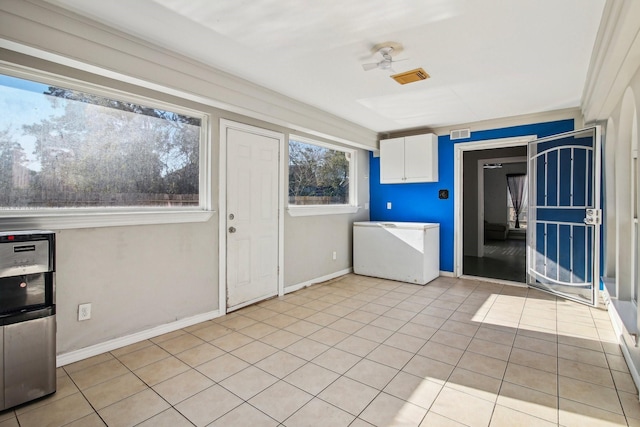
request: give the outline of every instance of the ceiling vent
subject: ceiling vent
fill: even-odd
[[[404,85],[410,83],[428,79],[430,77],[423,68],[419,68],[412,70],[390,76],[400,84]]]
[[[450,133],[450,140],[452,140],[465,139],[470,138],[470,129],[460,129],[456,130],[452,130]]]

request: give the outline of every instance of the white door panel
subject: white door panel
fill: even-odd
[[[404,155],[405,159],[405,177],[407,181],[418,180],[428,180],[431,178],[427,176],[429,171],[425,170],[425,165],[429,162],[426,160],[431,158],[430,146],[425,141],[425,136],[421,135],[406,137],[405,140],[405,151]]]
[[[277,295],[278,291],[278,241],[279,235],[278,200],[279,140],[273,137],[262,135],[248,131],[229,128],[227,132],[227,216],[226,220],[227,242],[227,308],[231,309],[255,301]]]

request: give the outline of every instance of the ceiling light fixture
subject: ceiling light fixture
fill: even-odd
[[[375,45],[372,49],[372,53],[381,55],[382,59],[381,61],[372,63],[362,64],[363,69],[367,71],[375,69],[379,69],[388,71],[395,72],[392,67],[393,63],[406,60],[407,59],[392,59],[397,54],[402,52],[403,48],[401,44],[394,42],[386,42]]]
[[[485,163],[483,166],[484,169],[497,169],[502,168],[502,163]]]

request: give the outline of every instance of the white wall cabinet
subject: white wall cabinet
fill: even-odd
[[[380,183],[401,183],[434,182],[438,181],[438,137],[434,133],[389,139],[380,141]]]

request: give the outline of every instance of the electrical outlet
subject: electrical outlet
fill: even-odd
[[[90,320],[91,316],[91,303],[86,303],[84,304],[80,304],[78,307],[78,321]]]
[[[335,260],[337,260],[337,252],[335,251],[333,251],[332,255],[332,259]]]

